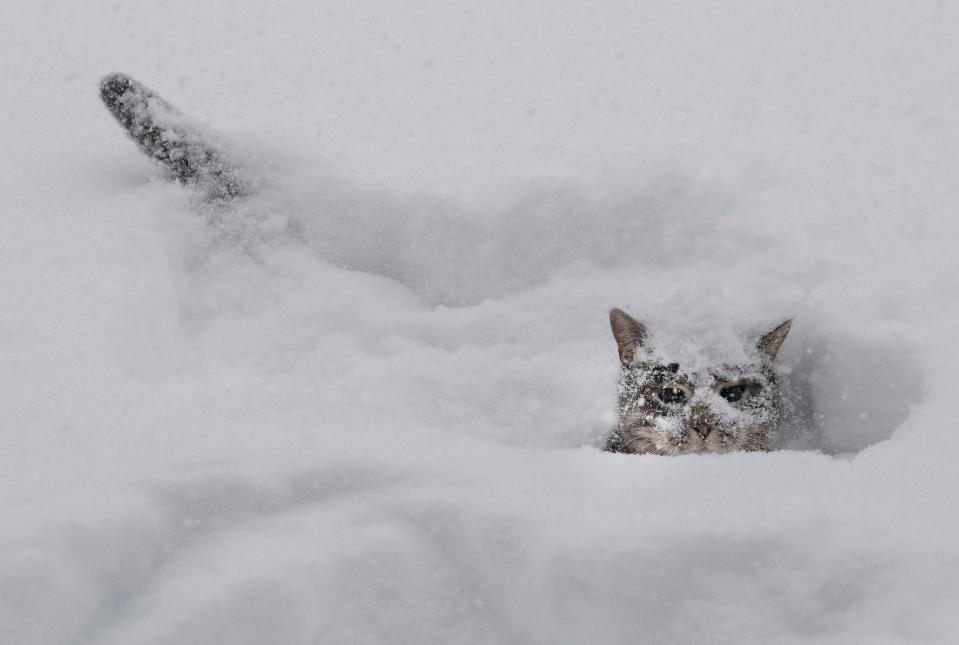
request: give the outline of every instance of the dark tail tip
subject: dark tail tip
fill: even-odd
[[[105,76],[101,81],[100,86],[100,92],[101,98],[106,105],[113,110],[115,106],[118,106],[122,97],[126,94],[135,90],[138,85],[132,78],[120,73],[116,73]]]

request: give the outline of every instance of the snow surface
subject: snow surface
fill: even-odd
[[[792,3],[765,2],[450,3],[446,2],[10,2],[0,27],[3,97],[0,242],[0,644],[337,643],[952,643],[959,637],[959,536],[956,408],[959,220],[959,8],[946,2]],[[667,458],[605,454],[594,446],[615,419],[616,353],[605,315],[611,305],[692,343],[760,331],[790,316],[797,320],[779,359],[807,433],[776,453]],[[122,134],[97,99],[97,80],[112,71],[128,72],[224,135],[257,172],[261,195],[220,226],[210,226],[188,191],[168,183]],[[284,233],[291,220],[308,245]]]

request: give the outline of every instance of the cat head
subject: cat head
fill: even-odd
[[[772,364],[790,329],[792,320],[787,320],[759,338],[755,344],[746,347],[733,361],[716,363],[688,360],[655,350],[649,341],[646,326],[619,309],[611,309],[610,323],[618,348],[622,370],[619,385],[619,425],[609,437],[606,449],[615,452],[668,455],[768,450],[769,435],[781,415],[781,397]]]

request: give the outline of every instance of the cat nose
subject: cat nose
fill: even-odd
[[[710,414],[705,410],[693,408],[690,423],[690,427],[704,440],[708,437],[712,430],[712,419]]]

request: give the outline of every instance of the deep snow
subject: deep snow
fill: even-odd
[[[0,643],[24,643],[849,643],[954,642],[959,635],[954,396],[959,366],[955,206],[959,201],[959,10],[945,3],[879,2],[834,6],[770,3],[291,3],[249,5],[218,1],[204,4],[19,3],[0,24],[3,97],[0,242],[0,504]],[[614,304],[689,344],[729,339],[796,317],[779,360],[798,418],[785,450],[769,454],[664,458],[604,454],[594,447],[615,418],[616,354],[605,313]],[[141,157],[97,101],[97,81],[110,71],[127,71],[220,132],[255,176],[260,193],[234,215],[210,212]]]

